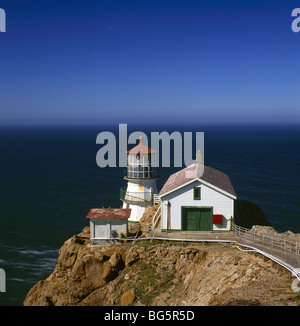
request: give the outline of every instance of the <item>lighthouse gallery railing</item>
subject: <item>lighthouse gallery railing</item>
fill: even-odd
[[[134,202],[152,202],[154,198],[153,195],[155,195],[151,192],[142,192],[144,193],[136,192],[128,192],[126,191],[126,187],[122,187],[121,189],[120,187],[120,199],[123,200]]]

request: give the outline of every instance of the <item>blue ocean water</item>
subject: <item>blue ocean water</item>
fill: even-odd
[[[0,129],[1,159],[0,178],[1,182],[0,255],[0,267],[6,271],[6,293],[0,293],[0,305],[21,305],[30,288],[37,282],[48,277],[56,264],[59,249],[68,238],[80,232],[83,227],[88,225],[86,215],[91,207],[102,207],[102,199],[118,199],[120,187],[125,185],[123,178],[123,168],[99,168],[96,163],[96,154],[101,145],[96,144],[97,134],[105,130],[112,131],[118,137],[118,126],[100,127],[8,127]],[[200,126],[171,126],[141,127],[129,126],[128,134],[133,131],[141,130],[149,134],[150,131],[187,132],[205,131],[205,163],[229,175],[238,197],[250,200],[260,206],[269,221],[278,232],[289,230],[300,234],[299,198],[300,152],[300,128],[295,126]],[[175,172],[179,168],[160,168],[160,177],[157,187],[161,187],[171,173]]]

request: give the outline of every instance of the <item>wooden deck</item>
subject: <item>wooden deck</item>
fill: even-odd
[[[161,232],[157,230],[155,230],[153,235],[152,236],[156,238],[169,239],[177,240],[182,241],[215,241],[222,242],[220,241],[229,242],[235,242],[236,236],[235,238],[235,234],[230,231],[217,232],[217,231],[208,232],[192,231],[175,231]]]

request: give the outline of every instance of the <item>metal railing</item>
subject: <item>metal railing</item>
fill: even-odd
[[[232,231],[236,237],[236,241],[243,244],[250,245],[267,253],[289,264],[294,267],[300,267],[300,243],[296,241],[292,241],[286,238],[279,234],[265,234],[258,232],[254,230],[250,230],[239,226],[232,222]]]
[[[126,188],[121,188],[120,191],[120,199],[123,200],[133,202],[152,202],[153,200],[153,193],[151,192],[128,192],[127,193]]]
[[[217,231],[185,231],[169,230],[161,231],[153,226],[151,232],[149,232],[149,236],[155,239],[159,239],[179,241],[203,242],[235,242],[235,237],[232,232],[224,231],[221,232]],[[158,218],[155,223],[158,224]]]
[[[161,215],[161,203],[157,210],[152,219],[151,227],[154,229],[152,230],[154,230],[158,223],[160,219]]]
[[[126,239],[131,240],[151,239],[162,240],[196,242],[203,242],[234,243],[240,246],[244,246],[265,256],[274,261],[288,270],[300,281],[300,249],[299,242],[286,239],[278,233],[271,236],[241,227],[232,222],[232,232],[225,231],[221,232],[215,231],[202,232],[192,231],[172,231],[162,232],[152,225],[157,225],[160,217],[160,209],[158,209],[152,221],[152,224],[148,226],[146,231],[139,237],[135,237],[134,239],[128,238]]]
[[[158,194],[154,194],[154,205],[161,203],[161,199],[159,198]]]
[[[232,242],[250,247],[251,247],[278,260],[294,268],[300,268],[300,242],[290,240],[279,234],[265,234],[252,229],[252,230],[236,225],[232,220],[232,228],[231,232],[225,231],[212,231],[206,232],[188,231],[190,232],[182,231],[170,231],[162,232],[154,227],[153,221],[155,220],[155,226],[160,218],[160,210],[158,210],[152,220],[152,229],[148,231],[151,238],[160,238],[168,240],[195,241]]]

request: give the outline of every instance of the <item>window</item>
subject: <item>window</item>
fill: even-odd
[[[194,190],[194,200],[200,200],[201,198],[201,189],[200,187],[196,187],[192,190]]]

